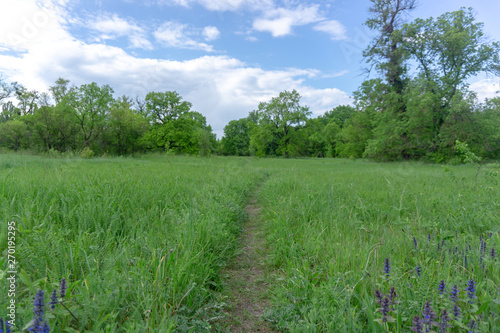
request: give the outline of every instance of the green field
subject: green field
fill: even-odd
[[[277,330],[287,332],[410,332],[414,316],[421,316],[425,303],[429,300],[439,322],[444,308],[453,320],[452,308],[456,303],[462,311],[457,321],[450,321],[451,331],[461,332],[460,326],[475,322],[473,331],[488,332],[500,331],[500,248],[500,178],[498,165],[468,166],[445,166],[414,163],[378,163],[340,159],[264,159],[220,157],[206,158],[150,155],[134,158],[56,158],[3,154],[0,158],[1,276],[0,304],[7,304],[7,224],[13,220],[16,226],[17,289],[17,326],[23,328],[33,318],[33,297],[39,288],[48,296],[64,276],[70,283],[64,304],[45,314],[53,332],[187,332],[224,331],[225,285],[221,273],[238,248],[238,235],[247,217],[244,205],[255,192],[261,211],[260,219],[265,229],[271,305],[264,317]],[[387,295],[393,286],[398,296],[383,315],[374,291]],[[454,284],[460,289],[455,303],[449,296]],[[465,290],[471,278],[476,289],[472,295]],[[445,281],[445,290],[441,296],[437,286]],[[390,272],[383,272],[386,258],[390,264]],[[5,318],[6,310],[2,307],[0,316]]]

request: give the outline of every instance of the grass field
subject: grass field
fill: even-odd
[[[195,332],[228,330],[221,323],[225,302],[221,272],[238,247],[237,237],[246,218],[245,203],[258,186],[258,204],[266,233],[271,304],[265,316],[275,329],[287,332],[410,332],[415,316],[421,316],[427,301],[440,322],[444,308],[453,320],[453,306],[460,308],[460,315],[449,323],[451,331],[462,331],[474,321],[473,331],[488,332],[500,331],[500,260],[496,251],[500,250],[500,178],[498,165],[474,166],[446,166],[403,163],[384,164],[337,159],[307,159],[195,158],[152,155],[135,158],[66,159],[0,154],[1,276],[0,304],[8,304],[7,224],[13,220],[16,225],[15,254],[17,261],[17,326],[23,328],[33,317],[33,298],[38,289],[45,289],[46,299],[64,276],[70,288],[63,304],[45,315],[54,332]],[[455,283],[459,291],[455,299],[449,297]],[[397,297],[391,297],[390,287],[395,289]],[[5,318],[6,310],[2,307],[0,316]],[[377,300],[376,289],[383,295]]]

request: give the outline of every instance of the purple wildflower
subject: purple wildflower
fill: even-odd
[[[450,295],[450,297],[453,302],[457,302],[458,298],[459,294],[458,296],[459,292],[458,285],[455,284],[452,288]]]
[[[34,304],[34,314],[33,325],[28,330],[34,333],[48,333],[49,329],[47,323],[43,322],[44,310],[44,294],[43,290],[39,289],[35,295]]]
[[[412,321],[412,322],[414,326],[409,329],[417,333],[422,333],[423,331],[423,320],[419,316],[415,316]]]
[[[436,316],[430,304],[431,303],[427,301],[424,306],[423,317],[423,321],[425,326],[430,330],[432,326],[433,326],[437,323],[434,322],[434,319],[436,319]]]
[[[5,333],[11,333],[11,329],[10,329],[12,326],[9,321],[6,320],[5,322],[5,326],[4,326],[4,322],[2,318],[0,318],[0,333],[4,333],[4,329],[5,327]]]
[[[58,290],[54,289],[50,297],[51,300],[50,305],[53,310],[55,308],[55,304],[57,304],[57,291]]]
[[[444,332],[446,332],[448,327],[451,327],[448,322],[450,321],[450,319],[446,310],[447,309],[443,309],[441,320],[438,326],[439,327],[439,331],[443,333]]]
[[[390,263],[388,258],[386,258],[384,262],[384,269],[383,269],[387,277],[391,276],[390,275]]]
[[[495,248],[492,248],[490,252],[490,256],[492,260],[494,260],[496,256],[496,252]]]
[[[422,269],[418,266],[415,267],[415,272],[417,276],[420,276],[421,270]]]
[[[377,289],[375,292],[376,301],[374,302],[381,304],[383,297],[379,290]]]
[[[468,285],[466,289],[467,291],[467,295],[470,300],[469,301],[470,305],[471,304],[473,303],[473,299],[476,298],[475,294],[476,290],[475,287],[475,283],[473,279],[471,279],[468,281]]]
[[[65,295],[66,297],[67,286],[67,282],[65,278],[64,277],[61,279],[60,286],[60,297],[64,299]]]
[[[460,318],[461,310],[457,304],[455,302],[455,304],[452,310],[452,314],[453,314],[456,320],[457,320],[459,316]]]
[[[446,286],[444,280],[442,280],[439,285],[438,287],[439,291],[440,296],[441,295],[445,292]]]
[[[466,325],[468,326],[470,330],[469,333],[474,333],[474,329],[476,325],[476,322],[473,320],[472,320]]]
[[[418,249],[418,245],[417,241],[415,237],[413,237],[413,240],[415,249],[419,250]]]
[[[427,238],[429,243],[431,240],[431,234],[430,235],[429,233]]]
[[[391,312],[390,305],[390,300],[386,297],[382,300],[381,305],[381,309],[378,311],[382,312],[383,318],[383,322],[386,322],[387,320],[387,315],[390,310]]]
[[[395,288],[393,287],[391,287],[390,290],[388,297],[390,301],[391,304],[394,304],[394,301],[397,295],[396,296]]]
[[[44,291],[40,289],[39,289],[36,294],[35,296],[34,303],[34,311],[35,317],[42,319],[44,314]]]

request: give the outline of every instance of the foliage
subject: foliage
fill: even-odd
[[[311,114],[308,107],[300,106],[300,94],[295,90],[291,91],[283,91],[278,96],[273,98],[268,102],[261,102],[256,112],[258,119],[258,130],[254,130],[251,135],[251,143],[254,142],[254,146],[251,149],[259,154],[275,155],[289,157],[297,154],[297,132],[305,123],[308,118]],[[255,136],[262,136],[267,139],[261,139]]]

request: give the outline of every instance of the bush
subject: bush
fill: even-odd
[[[95,156],[94,152],[88,147],[86,147],[81,151],[80,156],[81,158],[85,158],[89,159]]]

